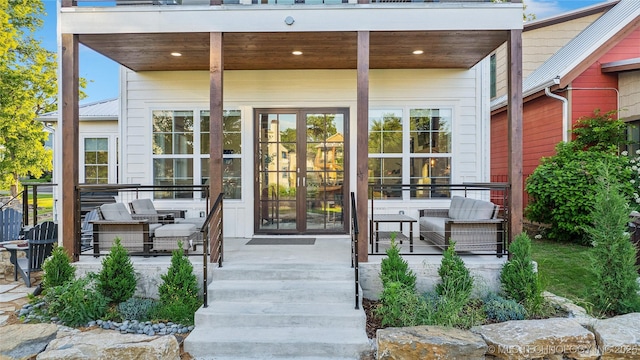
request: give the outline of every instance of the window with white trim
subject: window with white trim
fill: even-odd
[[[209,125],[210,117],[209,110],[194,110],[152,110],[153,126],[153,173],[154,185],[198,185],[207,184],[209,180]],[[225,199],[241,199],[241,115],[239,110],[225,110],[223,114],[223,190],[225,194]],[[159,199],[183,199],[203,196],[190,191],[157,191],[154,196]]]
[[[425,108],[393,109],[369,110],[369,185],[392,185],[409,184],[413,185],[450,184],[451,178],[451,134],[452,108]],[[449,197],[449,190],[421,187],[406,193],[411,198]],[[374,190],[373,197],[377,199],[400,199],[404,196],[402,191],[391,188],[387,189],[382,188]]]
[[[84,182],[88,184],[107,184],[109,181],[109,143],[108,138],[84,138]]]

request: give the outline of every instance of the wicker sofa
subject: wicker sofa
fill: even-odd
[[[420,210],[419,224],[420,228],[420,238],[443,249],[447,247],[451,241],[455,241],[456,251],[461,252],[487,252],[496,253],[499,257],[503,254],[504,230],[505,220],[498,217],[499,207],[491,202],[458,196],[453,196],[449,209],[426,209]]]

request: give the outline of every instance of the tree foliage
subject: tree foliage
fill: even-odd
[[[45,50],[34,37],[33,31],[42,25],[42,17],[44,10],[41,0],[0,0],[0,154],[0,183],[4,188],[11,186],[15,195],[18,178],[29,174],[39,178],[43,172],[52,170],[52,152],[43,146],[47,136],[43,129],[43,124],[35,120],[37,115],[54,109],[57,90],[56,71],[56,58],[53,52]]]

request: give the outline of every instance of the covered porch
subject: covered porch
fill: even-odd
[[[64,246],[77,262],[80,252],[74,241],[80,230],[78,195],[78,47],[81,43],[139,74],[155,71],[209,71],[209,154],[210,194],[223,193],[223,126],[224,70],[351,70],[355,72],[355,80],[350,90],[356,94],[355,121],[351,146],[355,156],[349,171],[352,175],[349,187],[355,192],[361,238],[368,238],[368,177],[368,127],[371,90],[369,86],[370,70],[401,69],[470,69],[505,41],[509,44],[509,83],[518,85],[509,87],[510,126],[509,130],[511,189],[513,196],[509,197],[510,238],[522,230],[521,200],[521,140],[521,8],[514,4],[428,3],[360,6],[353,4],[325,7],[291,6],[268,9],[248,6],[222,7],[217,6],[161,8],[150,6],[89,8],[76,6],[77,2],[63,0],[60,14],[61,32],[61,126],[63,159],[74,159],[61,164],[62,236]],[[368,261],[367,241],[359,244],[359,260]],[[388,20],[373,26],[368,22],[372,17]],[[210,233],[223,233],[222,223],[216,225]],[[419,56],[413,51],[422,50],[425,56]],[[292,51],[301,51],[304,55],[292,55]],[[472,25],[467,18],[472,15],[475,19]],[[171,51],[183,56],[171,56]]]

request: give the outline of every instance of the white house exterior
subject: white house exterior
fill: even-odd
[[[507,40],[512,61],[508,76],[520,85],[521,57],[522,4],[467,1],[408,3],[272,4],[219,3],[215,0],[201,5],[166,6],[119,1],[111,7],[77,6],[76,0],[62,0],[59,16],[61,37],[61,115],[63,147],[69,155],[83,150],[76,148],[73,129],[77,121],[77,47],[79,42],[121,63],[120,120],[120,172],[115,182],[126,184],[210,184],[212,196],[224,191],[224,236],[249,238],[257,234],[346,234],[350,231],[348,195],[355,192],[361,228],[367,227],[368,184],[400,184],[488,182],[490,149],[489,64],[485,57]],[[449,198],[421,197],[406,194],[377,194],[375,212],[398,213],[399,209],[416,217],[420,208],[448,205]],[[200,193],[153,198],[158,207],[189,209],[187,216],[200,216],[207,209]],[[69,167],[59,173],[65,214],[73,214],[72,196],[78,164],[63,164]],[[514,154],[518,156],[519,88],[511,86],[509,92],[513,108]],[[74,221],[62,219],[63,234],[73,234]],[[514,161],[514,174],[518,174],[518,163]]]

